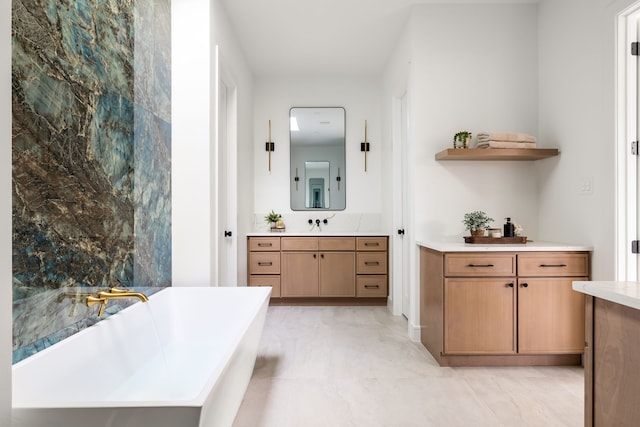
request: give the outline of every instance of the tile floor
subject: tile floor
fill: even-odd
[[[386,307],[279,307],[269,309],[254,373],[233,427],[263,427],[364,426],[368,427],[453,426],[583,426],[583,370],[579,367],[457,368],[440,368],[421,344],[408,340],[406,319],[391,315]]]

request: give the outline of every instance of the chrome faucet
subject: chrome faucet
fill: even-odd
[[[107,302],[112,299],[122,299],[137,298],[143,302],[147,302],[148,300],[147,296],[142,293],[129,291],[125,289],[120,289],[113,287],[107,290],[100,291],[95,295],[91,295],[86,298],[86,305],[91,308],[93,305],[100,304],[100,308],[98,313],[98,317],[102,317]]]

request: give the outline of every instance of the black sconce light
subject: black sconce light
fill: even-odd
[[[367,120],[365,120],[364,135],[364,142],[361,143],[361,151],[364,152],[364,170],[366,173],[367,169],[367,154],[370,150],[370,145],[368,141],[367,140]]]
[[[271,169],[271,153],[276,150],[275,149],[275,144],[271,139],[271,120],[269,120],[268,123],[268,140],[265,144],[265,149],[268,153],[268,170],[270,173]]]

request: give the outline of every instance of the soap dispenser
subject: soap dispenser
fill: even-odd
[[[503,236],[506,237],[515,237],[515,227],[513,223],[511,222],[511,218],[507,216],[506,221],[508,221],[504,224],[503,231]]]

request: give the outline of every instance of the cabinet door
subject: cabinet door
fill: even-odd
[[[355,252],[320,252],[319,283],[319,295],[325,297],[355,297]]]
[[[317,252],[282,252],[282,259],[281,288],[281,295],[284,297],[316,297],[319,295],[318,282],[318,273],[319,265]]]
[[[584,294],[572,290],[572,280],[589,280],[584,278],[520,278],[518,290],[518,352],[523,354],[566,353],[583,353],[585,345],[585,301]]]
[[[514,279],[504,278],[447,278],[444,284],[445,311],[444,316],[444,353],[449,354],[515,354],[515,297],[516,293]]]

